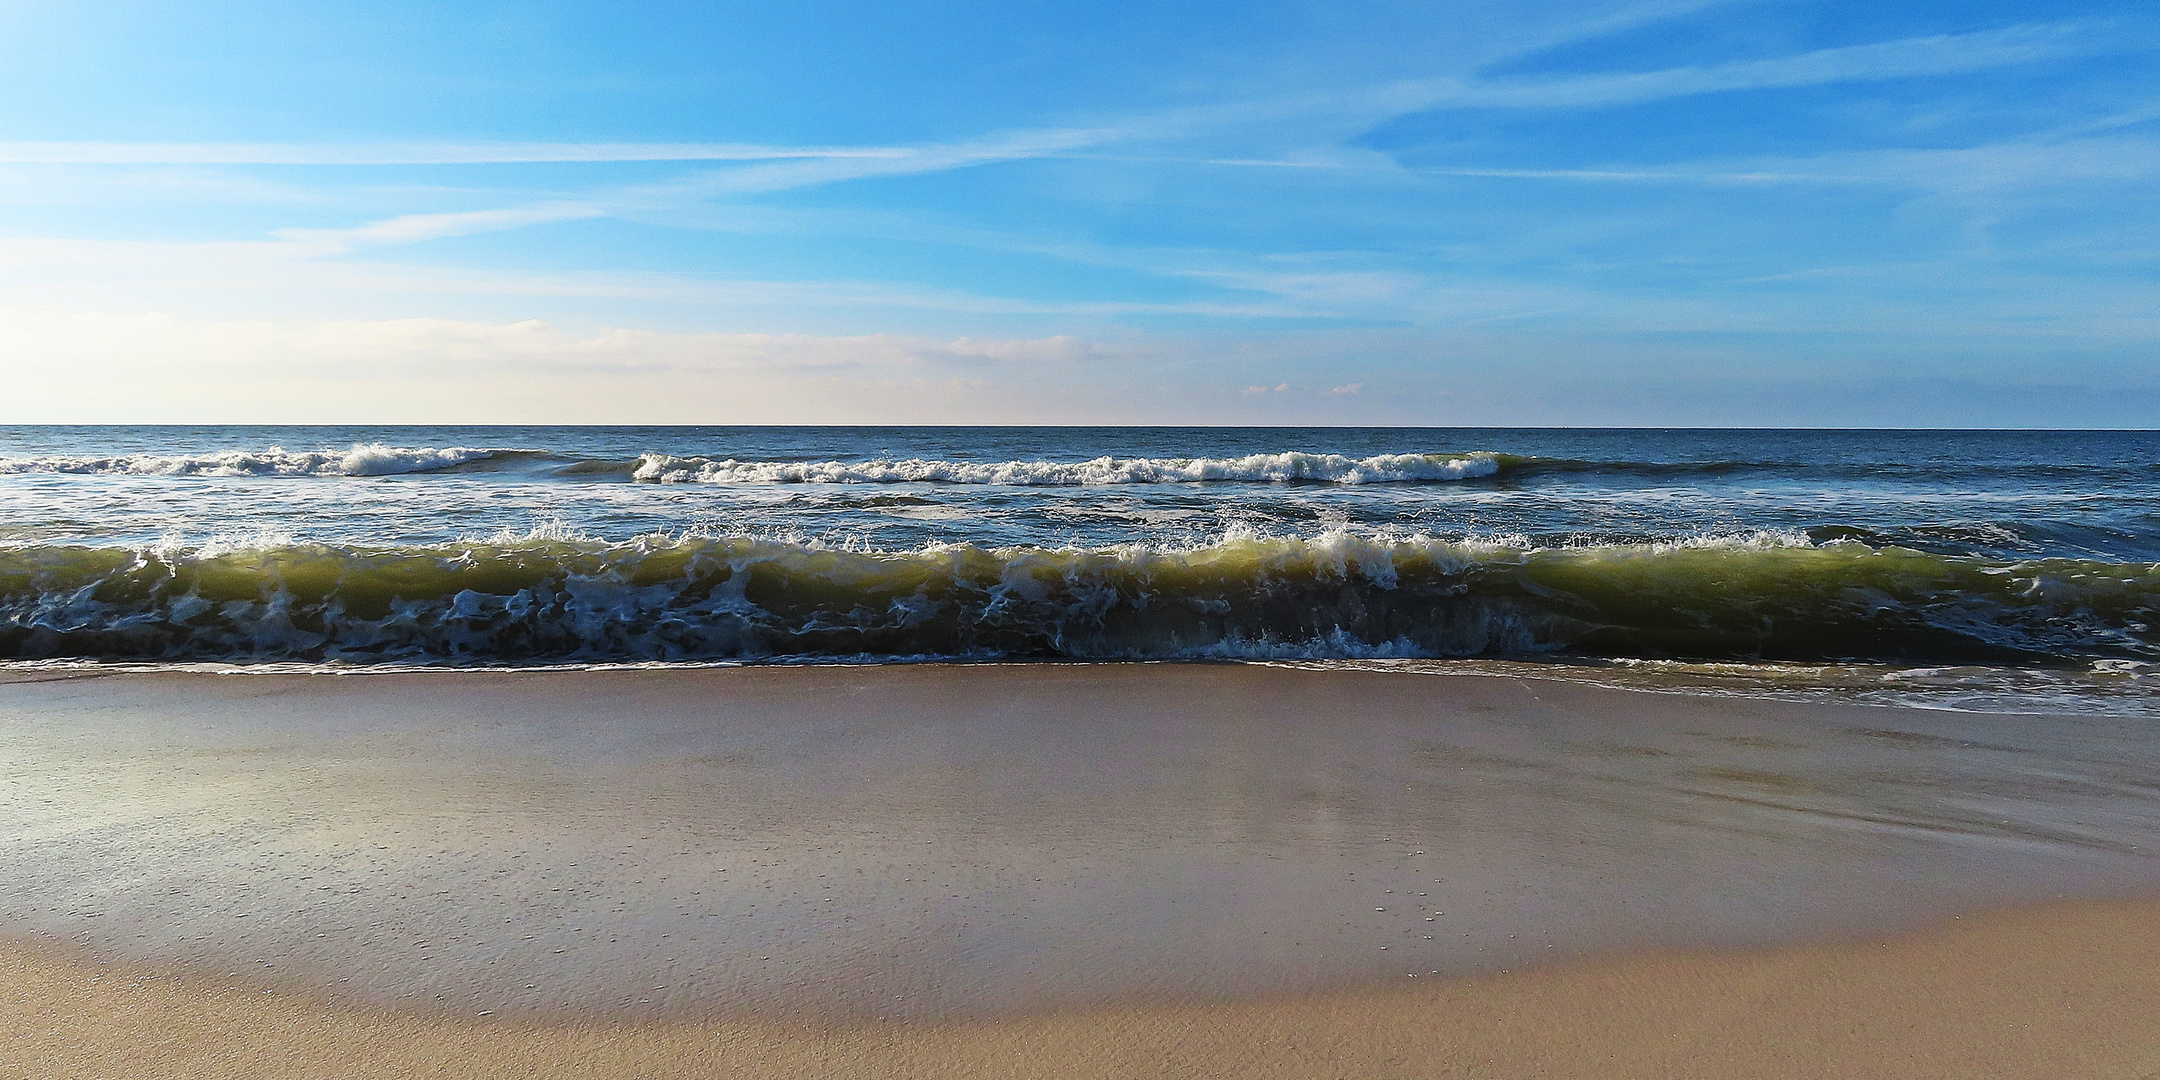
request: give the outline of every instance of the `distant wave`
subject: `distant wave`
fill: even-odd
[[[345,450],[288,451],[278,447],[188,456],[151,455],[0,457],[0,474],[58,474],[243,477],[366,477],[444,471],[485,462],[538,458],[554,465],[545,474],[563,479],[628,480],[656,483],[752,484],[883,484],[921,482],[976,485],[1071,486],[1223,482],[1364,484],[1450,481],[1492,476],[1502,467],[1493,454],[1395,454],[1362,458],[1294,452],[1227,458],[1162,459],[1105,457],[1079,462],[1024,461],[972,462],[914,459],[858,461],[746,461],[649,453],[633,459],[566,459],[538,450],[495,448],[407,448],[362,443]]]
[[[2160,660],[2160,565],[2073,559],[1993,560],[1777,535],[1573,548],[1340,532],[1303,538],[1232,535],[1204,545],[1066,548],[935,545],[904,551],[861,551],[737,536],[655,538],[615,544],[555,536],[416,547],[370,547],[267,540],[253,547],[192,549],[32,546],[0,549],[0,657],[488,663],[860,656],[1143,658],[1358,658],[1523,655],[1551,652],[1596,656],[1961,663]]]
[[[45,473],[159,476],[215,476],[230,477],[377,476],[437,471],[485,460],[532,453],[518,450],[465,448],[401,448],[378,444],[359,444],[343,451],[288,451],[275,447],[258,451],[237,450],[197,456],[129,455],[102,457],[0,457],[0,474]]]
[[[920,458],[853,460],[749,460],[652,452],[622,457],[581,457],[521,448],[410,448],[368,442],[342,450],[235,450],[209,454],[0,457],[0,475],[37,473],[190,477],[366,477],[520,467],[527,479],[728,485],[941,483],[954,485],[1093,486],[1211,483],[1318,484],[1350,485],[1444,483],[1491,478],[1504,481],[1567,476],[1628,476],[1655,479],[1764,473],[1846,480],[1946,480],[1941,466],[1859,461],[1814,463],[1768,460],[1635,461],[1534,456],[1488,451],[1396,453],[1362,457],[1293,451],[1215,458],[1100,457],[1082,461],[1016,460],[978,462]],[[2122,465],[1968,462],[1951,470],[1959,476],[2075,477],[2091,483],[2125,471]]]
[[[1100,458],[1074,463],[1043,461],[964,462],[916,459],[860,462],[769,462],[645,455],[631,475],[638,481],[668,483],[752,484],[795,483],[897,483],[918,482],[1026,486],[1077,486],[1225,482],[1365,484],[1452,481],[1491,476],[1501,469],[1495,454],[1400,454],[1355,458],[1338,455],[1285,452],[1232,458]]]

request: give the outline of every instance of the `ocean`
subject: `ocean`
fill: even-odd
[[[1952,704],[2040,692],[2086,707],[2146,712],[2160,680],[2160,432],[1225,428],[217,427],[0,428],[0,656],[14,662],[457,666],[818,661],[1207,659],[1361,665],[1471,663],[1738,689],[1900,693]]]

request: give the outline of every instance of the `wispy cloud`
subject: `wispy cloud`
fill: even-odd
[[[1217,326],[1323,320],[1458,331],[1738,332],[1921,325],[1938,281],[1959,278],[1971,294],[2039,296],[2018,319],[2099,337],[2147,332],[2122,315],[2151,300],[2150,288],[2120,284],[2085,297],[1950,264],[1898,278],[1905,300],[1818,304],[1812,296],[1717,298],[1790,263],[1716,252],[1688,270],[1689,289],[1632,292],[1583,260],[1546,259],[1542,272],[1517,254],[1582,251],[1599,228],[1627,229],[1555,198],[1551,216],[1485,232],[1475,215],[1459,215],[1455,235],[1437,241],[1452,177],[1563,183],[1691,186],[1858,185],[1966,193],[2048,183],[2142,181],[2160,177],[2160,140],[2121,130],[2160,114],[2148,105],[1996,145],[1530,169],[1468,165],[1412,168],[1356,142],[1376,124],[1407,114],[1450,108],[1579,110],[1740,90],[1785,89],[1975,72],[2155,45],[2146,24],[2066,23],[1913,38],[1721,64],[1561,76],[1481,76],[1473,66],[1439,77],[1147,111],[1113,112],[911,145],[789,147],[728,143],[0,143],[0,164],[54,186],[76,173],[122,178],[169,174],[313,184],[309,221],[343,226],[263,230],[290,219],[243,218],[248,242],[0,241],[0,282],[33,300],[151,309],[178,295],[230,310],[285,301],[287,310],[334,311],[368,297],[374,311],[661,311],[677,325],[906,326],[1043,330],[1155,319],[1221,320]],[[1084,280],[1151,281],[1160,291],[1075,288],[1043,298],[990,295],[1010,286],[961,273],[863,282],[858,264],[830,260],[831,279],[798,268],[768,275],[727,262],[724,272],[556,273],[395,265],[376,248],[611,217],[664,226],[731,228],[760,214],[820,215],[826,223],[762,227],[1011,252],[1123,271]],[[1192,180],[1150,165],[1181,163],[1283,170],[1279,182],[1254,173],[1249,188],[1263,191],[1243,220],[1095,231],[1045,213],[1000,231],[997,215],[950,204],[912,217],[915,202],[888,203],[868,225],[859,200],[757,199],[759,195],[1053,158],[1106,162],[1069,173],[1134,180],[1135,202]],[[435,165],[674,162],[661,182],[599,183],[651,170],[544,170],[492,190],[415,183],[446,173],[406,172],[401,188],[347,182],[354,174],[242,169],[251,165]],[[1624,9],[1610,25],[1628,25],[1706,6],[1685,0]],[[1939,320],[2002,326],[2011,305],[1975,315],[1965,306]],[[1331,375],[1310,387],[1348,398],[1367,384]],[[1284,250],[1302,242],[1365,249],[1321,254]],[[1670,253],[1669,270],[1691,252],[1642,248],[1642,261]]]
[[[785,312],[800,316],[864,311],[946,313],[1018,318],[1049,317],[1252,319],[1311,319],[1328,313],[1260,290],[1228,299],[1185,301],[1097,301],[1082,299],[1032,299],[891,281],[724,278],[653,272],[520,273],[317,258],[327,252],[348,250],[343,239],[208,243],[0,238],[0,284],[17,303],[158,310],[178,296],[244,295],[260,303],[306,305],[325,297],[349,295],[437,301],[450,297],[615,301],[708,314],[717,309],[735,314]]]
[[[1462,167],[1428,167],[1409,170],[1425,176],[1689,185],[1841,185],[1895,187],[1942,191],[1967,191],[2040,185],[2139,182],[2160,179],[2160,138],[2127,137],[2054,141],[2020,141],[1950,149],[1893,149],[1831,153],[1802,158],[1761,158],[1629,168],[1525,169]]]
[[[578,369],[789,372],[905,366],[1067,363],[1110,355],[1114,350],[1067,335],[1040,338],[944,338],[889,334],[841,335],[742,333],[671,333],[625,327],[573,333],[535,319],[505,324],[430,318],[284,323],[261,320],[186,320],[161,314],[121,316],[89,311],[59,312],[0,308],[0,341],[11,355],[40,355],[49,363],[63,349],[82,359],[116,362],[184,351],[277,368],[305,358],[348,371],[356,365],[435,367],[451,361],[463,368],[574,370]]]
[[[2160,45],[2152,26],[2076,22],[2020,26],[1994,31],[1926,36],[1812,51],[1787,57],[1637,72],[1540,79],[1408,82],[1383,90],[1385,99],[1421,108],[1472,107],[1533,109],[1613,106],[1711,93],[1761,89],[1774,89],[1955,74],[2105,53],[2148,50]]]
[[[551,202],[519,207],[463,212],[403,215],[345,229],[282,229],[272,234],[279,239],[308,246],[322,253],[345,251],[355,247],[409,243],[607,216],[607,208],[590,203],[570,202]]]
[[[1662,164],[1609,164],[1581,167],[1537,168],[1460,165],[1405,165],[1389,155],[1369,151],[1309,152],[1279,158],[1071,155],[1079,160],[1273,170],[1357,172],[1409,177],[1530,180],[1651,185],[1752,186],[1800,185],[1867,186],[1953,191],[2069,184],[2139,182],[2160,179],[2160,138],[2148,136],[2074,137],[2118,129],[2160,116],[2160,106],[2064,126],[2029,138],[1950,148],[1889,148],[1795,156],[1706,159]]]
[[[670,143],[435,143],[421,142],[340,144],[254,143],[171,143],[0,141],[0,164],[41,164],[332,165],[336,166],[753,161],[808,159],[871,159],[907,155],[910,150],[898,147],[780,147],[743,144]]]
[[[1418,80],[1282,100],[1237,102],[1168,110],[1092,126],[1027,130],[964,141],[882,150],[875,156],[773,161],[714,171],[681,182],[635,189],[648,197],[748,194],[875,177],[920,174],[1015,160],[1075,156],[1074,152],[1123,143],[1159,141],[1275,124],[1301,114],[1344,116],[1362,124],[1433,109],[1463,107],[1534,109],[1609,106],[1735,90],[1788,88],[1959,73],[2108,52],[2160,47],[2150,28],[2066,22],[1959,35],[1937,35],[1821,50],[1776,59],[1551,80]],[[1282,158],[1207,158],[1210,163],[1305,168],[1366,168],[1385,165],[1387,158],[1366,150],[1331,145]],[[1652,170],[1483,170],[1482,175],[1564,178],[1653,180],[1682,178]],[[1725,182],[1754,182],[1784,178],[1728,169]],[[1705,5],[1680,4],[1677,11]]]
[[[576,200],[554,200],[483,210],[398,216],[343,229],[288,228],[273,233],[278,239],[315,246],[321,254],[359,247],[412,243],[667,207],[729,195],[771,192],[867,178],[939,172],[1000,162],[1042,157],[1123,138],[1132,132],[1127,128],[1062,128],[1006,133],[973,140],[826,157],[810,156],[703,173],[666,182],[597,189]]]
[[[1096,127],[1050,128],[995,134],[978,139],[916,146],[876,157],[834,158],[764,163],[708,172],[682,181],[621,190],[617,196],[630,201],[640,197],[707,196],[768,192],[870,178],[931,173],[998,163],[1047,157],[1078,149],[1121,141],[1162,126],[1159,121]]]
[[[1732,90],[1792,87],[1962,72],[2151,45],[2150,33],[2086,23],[2063,23],[1958,35],[1938,35],[1816,51],[1789,57],[1655,71],[1540,80],[1435,79],[1411,81],[1282,100],[1235,102],[1166,110],[1096,124],[1019,130],[960,140],[904,146],[777,146],[731,143],[380,143],[376,144],[0,142],[0,164],[353,165],[614,162],[740,163],[661,183],[597,188],[574,196],[478,210],[400,215],[341,229],[285,229],[272,234],[323,253],[514,229],[834,183],[923,174],[1057,156],[1123,143],[1172,140],[1277,124],[1300,115],[1335,117],[1344,132],[1407,113],[1458,107],[1533,109],[1605,106]],[[1900,171],[1887,159],[1862,170],[1806,171],[1790,163],[1718,167],[1531,169],[1463,167],[1419,170],[1429,175],[1560,180],[1722,184],[1886,182]],[[1385,156],[1333,145],[1282,158],[1215,156],[1191,159],[1213,164],[1326,169],[1393,169]],[[1627,9],[1613,17],[1625,24],[1703,6],[1686,2]]]
[[[1046,155],[1101,144],[1313,112],[1397,113],[1447,107],[1540,108],[1603,106],[1733,90],[1779,88],[1948,74],[2160,46],[2154,28],[2141,24],[2077,22],[2020,26],[1985,32],[1928,36],[1813,51],[1788,57],[1648,71],[1539,80],[1446,78],[1403,81],[1276,100],[1258,100],[1166,110],[1096,125],[1029,130],[941,144],[880,146],[781,146],[740,143],[520,142],[371,142],[367,143],[0,141],[0,164],[380,165],[679,162],[773,163],[727,171],[726,190],[755,191],[879,175],[896,175]],[[1623,26],[1713,6],[1707,2],[1642,5],[1607,20]]]

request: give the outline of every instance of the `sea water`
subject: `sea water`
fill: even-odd
[[[1403,664],[1456,660],[1655,672],[1730,685],[1887,680],[1905,686],[2033,683],[2119,700],[2142,699],[2160,659],[2160,432],[1167,428],[226,427],[0,428],[0,657],[21,661],[454,665],[900,659],[1242,659]]]

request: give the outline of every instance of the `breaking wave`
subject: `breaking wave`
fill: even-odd
[[[151,476],[279,477],[366,477],[447,471],[482,463],[532,459],[555,478],[674,483],[737,484],[878,484],[928,482],[971,485],[1070,486],[1220,482],[1367,484],[1452,481],[1492,476],[1501,470],[1501,457],[1491,454],[1393,454],[1362,458],[1294,452],[1227,458],[1160,459],[1103,457],[1081,462],[1026,461],[972,462],[915,459],[852,461],[747,461],[650,453],[628,460],[562,458],[545,451],[495,448],[404,448],[362,443],[345,450],[292,451],[276,448],[187,456],[141,455],[0,458],[0,474],[48,473]]]
[[[645,455],[632,474],[637,481],[669,483],[896,483],[919,482],[1021,486],[1076,486],[1213,482],[1320,483],[1353,484],[1451,481],[1495,475],[1501,467],[1496,455],[1392,454],[1357,459],[1339,455],[1286,452],[1231,458],[1156,459],[1103,457],[1076,463],[1041,461],[965,462],[915,459],[859,462],[769,462]]]
[[[29,546],[0,549],[0,656],[183,660],[492,663],[817,657],[1346,658],[1577,655],[1622,657],[2040,663],[2160,659],[2160,565],[2074,559],[1992,560],[1778,535],[1578,548],[1339,532],[1304,538],[1231,535],[1201,546],[1069,548],[936,545],[906,551],[864,551],[741,536],[647,537],[619,544],[554,535],[411,548],[266,541],[244,548]]]
[[[1494,478],[1502,480],[1611,476],[1676,481],[1756,474],[1864,481],[1943,481],[1942,466],[1869,461],[1820,463],[1748,459],[1667,461],[1603,460],[1522,455],[1495,452],[1383,454],[1363,458],[1291,451],[1230,458],[1100,458],[1079,462],[1031,461],[970,462],[922,459],[851,461],[765,461],[645,454],[633,462],[590,462],[560,470],[558,474],[623,473],[640,482],[738,484],[939,482],[953,484],[1025,486],[1078,486],[1225,482],[1343,484],[1417,484]],[[1975,478],[2077,476],[2123,475],[2124,467],[2063,466],[2043,462],[2007,466],[1964,462],[1954,471]],[[2149,471],[2137,465],[2129,473]]]
[[[438,471],[481,461],[534,453],[530,451],[473,448],[415,449],[360,443],[346,450],[289,452],[275,447],[259,451],[236,450],[197,456],[131,455],[100,457],[50,457],[0,458],[0,474],[49,473],[159,476],[282,477],[325,476],[379,476]]]
[[[1082,461],[1021,460],[965,461],[921,458],[844,460],[754,460],[649,452],[633,457],[582,457],[535,449],[454,447],[417,449],[365,442],[343,450],[234,450],[208,454],[0,457],[0,475],[37,473],[187,477],[368,477],[520,467],[532,479],[726,485],[943,483],[956,485],[1089,486],[1209,483],[1328,484],[1346,485],[1443,483],[1483,479],[1526,480],[1544,477],[1626,476],[1655,479],[1713,478],[1743,473],[1806,475],[1819,479],[1943,481],[1938,466],[1878,462],[1808,463],[1753,459],[1674,461],[1601,460],[1520,455],[1488,451],[1393,453],[1363,457],[1291,451],[1218,458],[1099,457]],[[2011,475],[2030,480],[2055,476],[2140,478],[2160,465],[2070,466],[2043,462],[2000,465],[1965,463],[1955,471],[1974,480]]]

